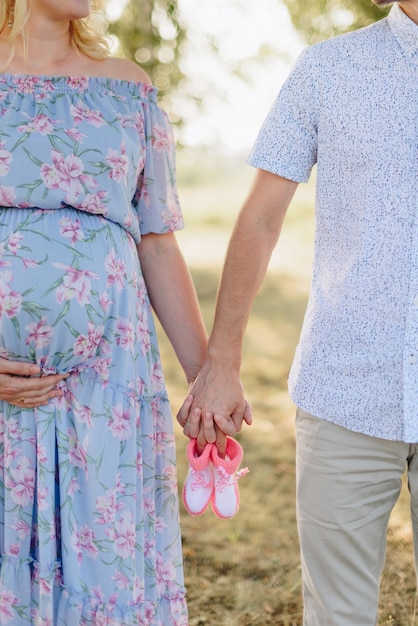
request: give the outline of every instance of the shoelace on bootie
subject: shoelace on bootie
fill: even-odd
[[[238,481],[241,477],[249,473],[250,470],[248,468],[244,468],[238,471],[233,474],[229,474],[224,467],[221,466],[217,468],[219,475],[217,483],[217,487],[220,492],[224,491],[225,488],[232,485]]]

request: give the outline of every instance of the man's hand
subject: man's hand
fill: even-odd
[[[219,371],[206,362],[192,386],[184,402],[177,415],[177,420],[183,428],[184,435],[197,439],[197,450],[200,454],[207,442],[216,443],[220,456],[224,455],[226,446],[226,436],[234,436],[241,429],[243,420],[248,424],[252,424],[252,411],[250,406],[245,400],[241,383],[238,377],[229,372]]]
[[[15,406],[31,408],[47,404],[50,399],[61,396],[63,392],[55,387],[57,384],[68,376],[68,374],[59,374],[42,376],[38,365],[7,360],[0,357],[0,400],[3,400]]]

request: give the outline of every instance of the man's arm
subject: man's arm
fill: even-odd
[[[198,449],[202,450],[206,441],[216,441],[221,453],[224,449],[226,434],[233,436],[241,428],[242,420],[251,421],[240,381],[240,370],[243,338],[252,304],[264,278],[272,252],[277,242],[288,206],[297,188],[297,183],[263,170],[258,170],[250,193],[239,215],[232,234],[220,283],[213,329],[209,340],[208,351],[201,370],[190,391],[193,401],[188,397],[176,417],[188,436],[198,437]],[[215,425],[219,427],[215,435]]]

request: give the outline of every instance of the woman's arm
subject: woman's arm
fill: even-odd
[[[207,350],[207,334],[202,318],[194,286],[189,272],[176,240],[174,233],[164,234],[152,234],[144,235],[137,247],[144,277],[146,283],[152,306],[165,332],[173,347],[189,383],[193,383],[200,370]]]

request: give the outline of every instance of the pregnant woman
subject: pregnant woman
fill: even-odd
[[[0,313],[0,624],[9,626],[96,625],[186,626],[187,612],[184,595],[172,419],[166,393],[151,310],[151,303],[175,350],[189,382],[198,374],[206,348],[206,336],[191,280],[172,233],[183,226],[176,192],[172,134],[165,115],[157,105],[156,92],[145,73],[133,63],[109,57],[105,37],[94,20],[100,13],[100,0],[0,0]]]

